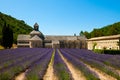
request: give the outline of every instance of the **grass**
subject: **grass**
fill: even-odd
[[[4,47],[0,45],[0,50],[3,49],[4,49]]]
[[[57,64],[56,63],[57,76],[60,78],[58,79],[65,80],[69,80],[70,78],[70,76],[68,72],[67,73],[64,67],[64,64],[59,64],[61,63]]]
[[[3,72],[5,73],[0,73],[0,80],[10,80],[10,74],[7,72]]]
[[[18,66],[14,67],[13,66],[12,71],[16,74],[17,74],[21,72],[23,70],[22,67]]]
[[[71,74],[70,74],[68,67],[66,65],[63,60],[61,58],[59,53],[55,53],[56,55],[55,55],[55,60],[57,60],[54,64],[54,72],[59,79],[61,80],[71,80],[72,78]],[[57,51],[57,50],[56,50]],[[58,60],[57,59],[58,59]]]
[[[12,49],[15,48],[17,48],[17,46],[18,45],[14,44],[12,45]],[[4,48],[1,44],[0,46],[0,50],[3,50]]]
[[[38,74],[35,74],[38,72],[35,71],[30,72],[27,76],[27,80],[39,80]]]

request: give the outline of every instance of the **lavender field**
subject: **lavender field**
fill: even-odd
[[[43,48],[18,48],[16,49],[1,50],[0,53],[0,80],[120,80],[120,55],[116,55],[98,54],[94,53],[91,51],[83,49],[61,49]]]

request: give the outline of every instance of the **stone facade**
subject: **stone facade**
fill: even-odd
[[[32,32],[31,31],[29,35],[26,35],[22,34],[18,35],[17,42],[17,46],[20,47],[28,47],[32,48],[39,47],[43,48],[41,47],[50,48],[82,48],[86,49],[87,48],[87,44],[86,39],[84,36],[59,36],[55,35],[57,36],[49,35],[44,35],[37,29],[39,29],[39,25],[36,23],[35,22],[34,29]]]
[[[113,36],[108,36],[98,37],[92,38],[87,40],[88,48],[88,49],[92,50],[93,49],[93,45],[96,44],[95,49],[113,49],[118,50],[119,48],[118,42],[120,42],[120,35],[111,35]]]

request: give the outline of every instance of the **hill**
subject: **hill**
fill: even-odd
[[[83,34],[88,38],[98,37],[103,36],[115,35],[120,34],[120,22],[119,22],[109,25],[103,27],[98,29],[96,28],[92,29],[94,30],[90,32],[84,31],[86,32],[81,31],[82,35]]]
[[[17,41],[17,38],[18,34],[28,34],[33,30],[31,26],[27,25],[23,20],[19,20],[9,15],[5,14],[1,12],[0,13],[0,42],[1,44],[2,36],[2,29],[5,22],[6,22],[7,25],[8,23],[13,30],[14,39],[14,43],[18,42]]]

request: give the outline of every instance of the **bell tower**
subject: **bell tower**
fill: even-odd
[[[39,31],[39,26],[36,22],[34,25],[34,29],[35,31]]]

